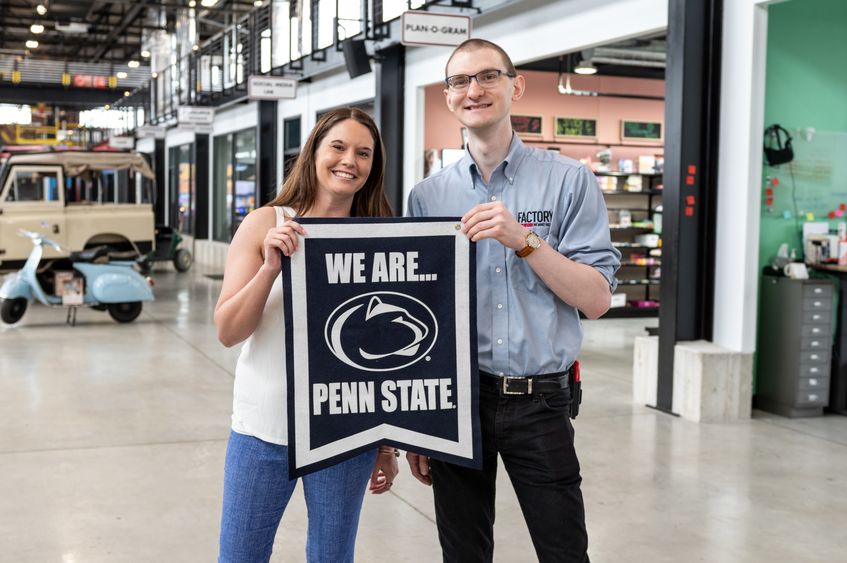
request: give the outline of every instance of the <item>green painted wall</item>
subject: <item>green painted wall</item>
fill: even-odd
[[[847,132],[847,0],[793,0],[769,6],[768,14],[768,29],[764,125],[779,123],[787,129],[812,127],[818,131]],[[764,267],[783,241],[802,251],[797,221],[783,219],[784,206],[776,206],[772,214],[763,214],[761,224],[759,265]],[[777,198],[790,188],[791,178],[784,165],[774,168],[764,166],[763,178],[774,174],[780,179],[780,186],[776,188]],[[836,166],[832,177],[833,191],[844,192],[847,181],[847,177],[839,177],[841,166]],[[804,188],[811,189],[801,178],[797,178],[797,194],[802,197]],[[833,194],[833,206],[845,197]],[[837,222],[845,219],[832,220],[832,228]],[[840,156],[847,161],[847,153]]]
[[[772,5],[768,8],[768,29],[764,126],[778,123],[789,130],[810,127],[822,132],[847,132],[847,0],[793,0]],[[775,189],[774,205],[771,213],[766,212],[764,193],[760,232],[759,271],[767,264],[784,241],[802,253],[801,232],[803,219],[795,217],[790,191],[792,182],[787,166],[771,167],[764,165],[762,179],[764,184],[767,176],[776,176],[781,182]],[[838,201],[847,201],[847,165],[834,165],[828,182],[831,186],[815,185],[802,175],[795,174],[796,195],[802,197],[812,190],[831,190],[830,207],[837,206]],[[847,164],[847,141],[829,151],[828,159],[844,150],[840,160]],[[816,210],[816,220],[824,220],[824,209]],[[787,220],[782,215],[786,209],[792,210],[792,218]],[[833,229],[845,217],[830,222]],[[757,362],[754,356],[754,382],[756,375]],[[732,84],[722,84],[725,89]]]

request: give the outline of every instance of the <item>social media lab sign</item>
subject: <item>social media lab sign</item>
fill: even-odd
[[[289,430],[289,459],[291,475],[301,475],[336,463],[380,444],[388,444],[466,466],[481,468],[481,453],[479,436],[474,246],[461,231],[458,218],[320,219],[298,219],[308,233],[291,259],[283,258],[283,283]]]

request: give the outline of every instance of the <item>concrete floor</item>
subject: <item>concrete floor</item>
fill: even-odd
[[[16,327],[0,327],[0,562],[212,562],[216,555],[224,452],[229,428],[234,365],[238,351],[224,349],[216,340],[211,314],[220,286],[197,267],[191,273],[155,272],[157,298],[134,324],[118,325],[102,312],[81,310],[76,327],[64,326],[64,312],[35,305]],[[802,562],[846,560],[847,542],[847,416],[792,420],[755,412],[753,420],[732,425],[695,424],[631,404],[632,338],[657,320],[588,321],[583,355],[585,402],[575,425],[583,472],[592,562]],[[391,494],[366,498],[357,546],[358,561],[435,561],[440,558],[430,491],[413,480],[404,468]],[[500,472],[496,558],[500,562],[533,561],[535,556],[505,472]],[[304,560],[305,508],[298,489],[286,514],[275,545],[274,562]]]

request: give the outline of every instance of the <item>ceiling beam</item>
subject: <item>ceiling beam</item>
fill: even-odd
[[[105,44],[98,48],[93,57],[91,62],[98,62],[102,57],[111,47],[115,40],[120,37],[146,7],[151,0],[145,0],[142,2],[138,2],[132,5],[129,11],[125,16],[123,22],[113,29],[107,38]]]

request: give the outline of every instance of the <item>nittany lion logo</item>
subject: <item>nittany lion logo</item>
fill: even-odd
[[[353,298],[340,305],[330,314],[325,327],[325,339],[330,350],[340,361],[355,368],[370,371],[392,371],[409,366],[424,358],[432,348],[437,337],[437,324],[433,312],[423,303],[414,297],[394,292],[371,292]]]

